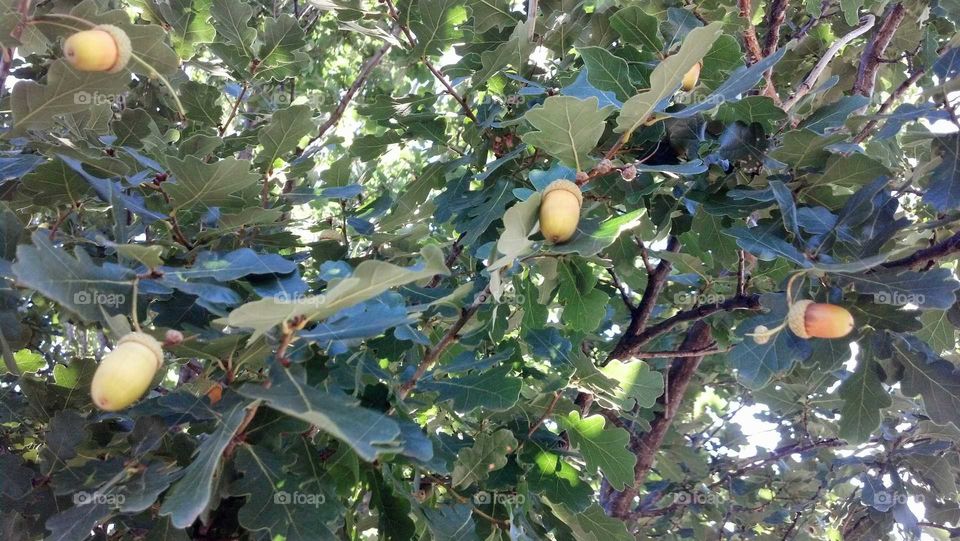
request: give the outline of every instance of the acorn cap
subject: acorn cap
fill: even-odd
[[[564,179],[554,181],[545,188],[542,195],[544,197],[551,192],[557,190],[564,190],[574,195],[577,199],[580,206],[582,206],[583,199],[581,190],[577,184],[571,181]]]
[[[106,72],[111,73],[117,73],[123,70],[128,63],[132,55],[132,46],[129,38],[126,32],[117,26],[106,24],[101,25],[97,25],[94,29],[106,32],[113,38],[117,46],[118,56],[116,61],[112,67]]]
[[[163,360],[163,354],[162,347],[159,341],[147,334],[142,332],[132,332],[119,339],[117,343],[118,346],[127,343],[133,343],[138,344],[146,348],[155,355],[157,363],[157,368],[161,367]]]
[[[811,336],[806,332],[805,314],[808,307],[815,302],[808,299],[804,299],[793,303],[788,314],[788,326],[795,335],[801,338],[807,339]]]

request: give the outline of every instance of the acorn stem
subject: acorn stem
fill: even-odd
[[[78,22],[86,25],[93,29],[97,24],[85,19],[71,15],[67,14],[59,13],[47,13],[40,16],[41,17],[49,17],[66,19]]]
[[[138,291],[139,277],[135,277],[133,281],[132,288],[131,316],[133,327],[136,332],[142,332],[138,317]]]
[[[166,78],[161,74],[150,64],[134,53],[131,53],[131,59],[139,63],[145,67],[150,71],[151,76],[155,77],[161,81],[161,83],[167,87],[176,105],[179,114],[185,118],[186,113],[183,105],[176,93],[174,88]]]

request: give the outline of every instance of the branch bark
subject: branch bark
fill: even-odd
[[[888,269],[893,268],[925,266],[942,258],[952,254],[960,252],[960,231],[945,240],[927,248],[919,250],[910,256],[884,263],[881,266]]]
[[[635,483],[621,491],[613,491],[604,503],[607,515],[623,519],[629,518],[632,512],[633,502],[639,488],[653,464],[657,453],[684,397],[687,388],[704,356],[678,357],[674,359],[668,373],[667,390],[660,399],[662,410],[651,423],[651,430],[631,439],[631,448],[638,458],[634,469]],[[702,321],[697,321],[688,331],[678,351],[683,352],[706,349],[713,341],[710,325]]]
[[[763,57],[768,56],[774,52],[779,44],[780,30],[785,20],[787,9],[789,5],[789,0],[773,0],[770,4],[765,20],[767,28],[763,50]]]
[[[747,61],[748,65],[755,63],[763,57],[761,46],[757,37],[756,30],[752,22],[752,6],[750,0],[738,0],[739,16],[744,19],[746,23],[746,27],[743,32],[744,41],[748,52]]]
[[[895,32],[905,18],[906,12],[902,4],[898,2],[888,8],[878,29],[862,53],[857,78],[853,88],[853,92],[864,96],[871,97],[874,91],[877,71]]]

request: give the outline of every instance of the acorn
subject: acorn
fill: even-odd
[[[788,314],[788,326],[795,335],[801,338],[839,338],[847,335],[854,329],[854,320],[850,312],[844,308],[836,305],[825,303],[817,303],[806,299],[795,302],[791,307]]]
[[[137,401],[148,389],[163,361],[163,354],[160,342],[149,335],[141,332],[133,332],[122,337],[117,343],[116,347],[102,359],[94,375],[91,385],[91,396],[94,404],[103,411],[117,411],[125,408]]]
[[[104,24],[95,26],[91,29],[74,33],[65,40],[63,48],[65,59],[77,71],[117,73],[124,69],[131,58],[132,50],[130,39],[124,30],[113,25]]]
[[[552,243],[563,243],[570,239],[576,231],[580,216],[580,212],[583,200],[581,191],[578,185],[568,180],[561,179],[553,182],[543,191],[539,212],[540,228],[545,238]]]
[[[692,90],[697,84],[700,74],[702,66],[702,60],[690,68],[683,78],[681,87],[683,91],[688,92]]]

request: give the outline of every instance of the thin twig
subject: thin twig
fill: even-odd
[[[530,428],[527,434],[528,440],[552,413],[556,406],[562,394],[562,391],[556,391],[554,397],[544,412]]]
[[[428,350],[418,365],[414,374],[405,382],[401,385],[397,392],[398,399],[402,400],[407,396],[417,383],[435,363],[446,349],[458,340],[458,334],[486,301],[490,294],[489,286],[478,294],[472,304],[462,310],[460,315],[440,341]]]
[[[337,124],[347,109],[351,101],[361,88],[392,46],[388,41],[361,66],[357,77],[351,86],[343,96],[335,109],[328,119],[320,126],[316,134],[311,138],[302,154],[304,158],[309,157],[318,152],[323,147],[316,143],[322,139],[328,130]],[[289,193],[295,186],[289,181],[284,189],[284,193]]]

